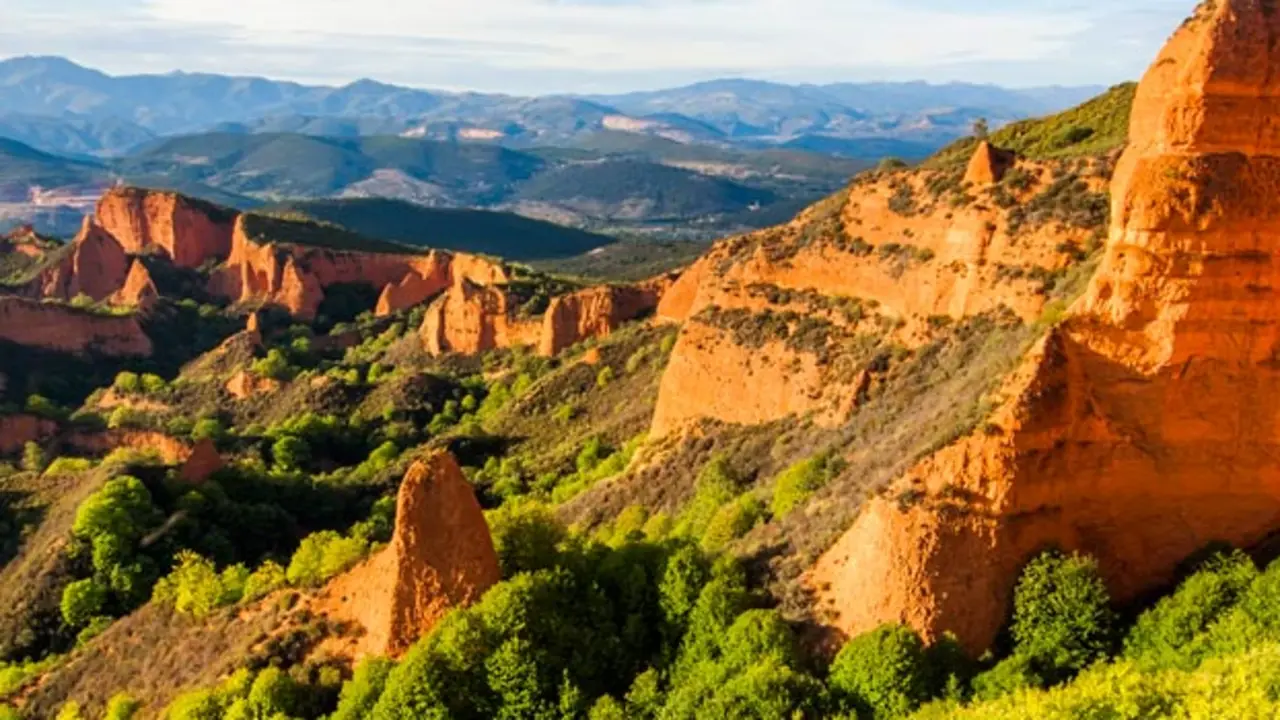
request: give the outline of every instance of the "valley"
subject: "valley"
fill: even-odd
[[[725,81],[660,92],[536,99],[426,93],[365,81],[343,89],[280,84],[261,102],[216,78],[219,117],[166,90],[141,100],[101,73],[82,76],[80,133],[29,120],[25,133],[84,148],[75,158],[11,140],[0,146],[0,183],[12,215],[0,240],[0,720],[786,719],[1267,718],[1279,716],[1280,587],[1278,447],[1280,180],[1280,16],[1263,0],[1212,0],[1193,9],[1141,78],[1023,117],[1015,94],[977,86],[787,85]],[[839,156],[885,113],[922,113],[914,89],[956,108],[979,100],[1015,109],[955,132],[881,133],[869,156]],[[90,149],[89,128],[126,106],[150,124],[112,127],[130,150]],[[821,124],[778,118],[780,105],[823,114]],[[358,116],[300,116],[338,101]],[[48,110],[53,97],[35,94],[14,111]],[[708,111],[708,91],[732,99],[732,111]],[[495,120],[458,125],[458,107]],[[35,77],[65,66],[27,58]],[[561,113],[596,116],[587,132]]]

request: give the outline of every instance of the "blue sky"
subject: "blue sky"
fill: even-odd
[[[0,0],[0,57],[31,54],[61,55],[115,74],[180,70],[254,75],[337,84],[364,77],[413,86],[537,94],[555,92],[608,92],[654,88],[725,76],[751,77],[789,82],[908,80],[993,82],[1001,85],[1108,84],[1138,77],[1170,33],[1193,8],[1193,0],[760,0]]]

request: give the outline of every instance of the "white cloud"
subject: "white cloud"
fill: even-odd
[[[968,80],[1018,85],[1102,83],[1136,77],[1187,9],[1188,0],[990,0],[980,4],[944,0],[0,0],[0,55],[57,54],[116,73],[182,70],[256,75],[340,84],[363,76],[408,85],[522,93],[614,91],[664,86],[723,76],[748,76],[792,82],[889,79]]]

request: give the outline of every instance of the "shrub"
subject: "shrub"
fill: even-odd
[[[1024,689],[1037,688],[1043,685],[1042,679],[1025,656],[1018,654],[1014,654],[997,663],[994,667],[976,676],[972,682],[974,697],[979,700],[994,700]]]
[[[43,471],[47,461],[46,454],[39,444],[31,441],[24,443],[21,466],[25,471],[38,473]]]
[[[597,386],[600,388],[606,388],[615,378],[615,373],[612,367],[606,366],[601,369],[597,375]]]
[[[902,625],[886,625],[852,639],[842,649],[831,666],[830,685],[846,709],[855,710],[859,715],[877,719],[906,717],[928,698],[930,676],[924,645],[914,630]]]
[[[1194,669],[1203,659],[1200,653],[1188,652],[1197,637],[1232,609],[1251,588],[1259,574],[1252,560],[1245,553],[1235,552],[1215,554],[1180,585],[1176,592],[1162,599],[1152,608],[1139,617],[1125,640],[1123,653],[1145,665],[1160,669],[1169,668]]]
[[[273,561],[268,560],[250,574],[245,580],[242,601],[251,602],[258,600],[283,587],[288,583],[288,579],[285,568]]]
[[[86,626],[92,618],[101,614],[107,599],[107,590],[95,580],[91,578],[72,582],[63,589],[60,607],[62,618],[69,627],[78,628]]]
[[[358,538],[346,538],[333,531],[322,531],[311,535],[304,539],[292,558],[286,572],[286,577],[291,584],[299,586],[317,586],[354,565],[362,558],[368,549],[368,543]]]
[[[685,508],[675,530],[676,534],[697,539],[702,537],[713,518],[720,508],[738,495],[739,489],[739,480],[723,455],[716,455],[700,471],[696,481],[694,497]]]
[[[136,373],[125,371],[117,374],[113,383],[113,388],[119,392],[127,394],[131,394],[138,393],[141,388],[140,378]]]
[[[132,720],[142,707],[140,702],[128,694],[121,693],[112,697],[107,704],[103,720]]]
[[[148,373],[141,376],[141,384],[144,391],[149,394],[158,394],[164,392],[167,388],[167,384],[163,378],[154,374]]]
[[[510,577],[521,572],[529,572],[553,567],[558,557],[558,546],[566,537],[565,529],[555,518],[550,509],[535,503],[509,504],[489,513],[487,518],[490,526],[495,548],[504,577]]]
[[[241,565],[229,567],[219,574],[213,562],[191,551],[181,551],[177,556],[177,565],[171,573],[156,584],[153,594],[153,600],[162,603],[171,603],[178,612],[202,619],[221,607],[239,602],[244,593],[248,571]]]
[[[775,481],[771,509],[774,516],[778,518],[784,517],[807,501],[811,495],[827,483],[835,468],[832,456],[822,455],[798,462],[782,472]]]
[[[743,536],[758,524],[764,517],[764,505],[754,494],[748,494],[722,506],[711,519],[702,537],[701,545],[707,552],[715,552],[721,550],[731,542]]]
[[[395,664],[388,659],[375,657],[364,660],[356,667],[352,678],[344,684],[340,695],[338,708],[328,720],[362,720],[368,717],[384,689],[388,676]]]
[[[1105,657],[1112,647],[1114,616],[1109,606],[1109,595],[1097,571],[1096,560],[1082,555],[1064,555],[1055,551],[1049,551],[1032,560],[1024,569],[1015,588],[1012,630],[1016,653],[1026,658],[1047,683],[1052,684],[1072,676],[1091,663]]]
[[[293,369],[284,353],[278,348],[269,349],[267,356],[254,362],[250,368],[253,373],[262,377],[283,381],[290,379],[293,373]]]
[[[25,408],[26,412],[45,419],[54,420],[63,420],[67,415],[66,411],[61,408],[51,400],[41,395],[33,394],[26,399]]]
[[[193,440],[198,441],[206,439],[212,440],[215,444],[219,444],[226,439],[227,433],[225,428],[220,420],[211,417],[200,419],[194,423],[191,432],[191,436]]]
[[[51,475],[70,474],[84,472],[93,468],[93,462],[85,458],[59,457],[52,462],[44,471],[44,475]]]
[[[276,465],[282,469],[288,471],[301,469],[310,459],[311,449],[308,443],[303,439],[290,435],[286,435],[276,440],[271,449],[272,457]]]

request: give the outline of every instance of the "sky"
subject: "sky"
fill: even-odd
[[[1012,87],[1052,85],[1107,85],[1139,77],[1170,33],[1194,7],[1192,0],[705,0],[0,0],[0,57],[57,54],[113,74],[183,71],[259,76],[338,85],[362,78],[416,87],[524,94],[616,92],[660,88],[720,77],[747,77],[784,82],[902,81],[907,80],[987,82]]]

